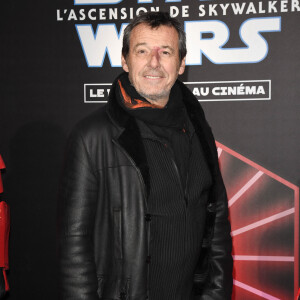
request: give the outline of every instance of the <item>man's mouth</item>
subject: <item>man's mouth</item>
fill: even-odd
[[[151,79],[159,79],[163,77],[160,76],[155,76],[149,75],[145,75],[146,78]]]

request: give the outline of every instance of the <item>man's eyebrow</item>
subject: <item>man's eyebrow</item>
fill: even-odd
[[[173,52],[176,51],[170,46],[166,45],[163,45],[159,47],[163,49],[168,49]],[[146,46],[150,48],[146,42],[141,42],[143,43],[139,43],[134,46],[134,50],[135,49],[140,46]]]
[[[168,49],[172,52],[176,51],[173,49],[175,48],[173,48],[170,46],[161,46],[161,48],[166,49]]]
[[[140,46],[145,46],[148,44],[145,42],[141,42],[143,43],[139,43],[134,46],[134,50],[135,49]]]

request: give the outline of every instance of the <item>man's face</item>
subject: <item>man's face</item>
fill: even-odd
[[[139,94],[145,98],[150,102],[163,107],[168,102],[170,91],[178,76],[184,72],[185,64],[185,60],[179,61],[178,34],[175,28],[163,25],[153,29],[149,26],[144,24],[138,24],[132,31],[130,37],[130,49],[127,58],[122,56],[122,66],[125,72],[129,72],[129,79]]]

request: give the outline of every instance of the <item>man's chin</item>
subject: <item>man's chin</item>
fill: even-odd
[[[139,92],[140,95],[146,99],[151,102],[153,102],[157,103],[169,96],[169,93],[152,93],[154,94],[146,93],[141,93]]]

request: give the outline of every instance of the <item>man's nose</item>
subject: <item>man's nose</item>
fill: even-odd
[[[160,57],[159,48],[155,48],[153,49],[152,50],[150,56],[149,64],[152,68],[156,68],[160,67]]]

